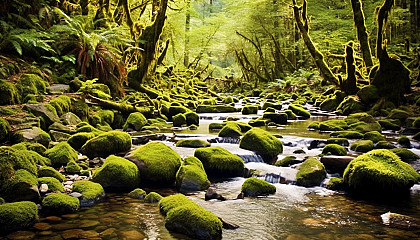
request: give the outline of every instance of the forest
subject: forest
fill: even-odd
[[[0,6],[0,239],[347,239],[416,239],[420,233],[420,0],[61,0],[3,0]]]

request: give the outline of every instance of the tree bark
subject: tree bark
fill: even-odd
[[[362,8],[362,4],[361,0],[351,0],[352,7],[353,11],[353,17],[354,21],[357,31],[357,38],[360,44],[361,49],[363,58],[366,66],[368,68],[373,66],[373,62],[371,52],[368,35],[367,32],[365,22],[364,14]]]
[[[139,112],[143,114],[146,117],[152,117],[154,111],[154,107],[150,106],[135,106],[130,104],[122,103],[118,103],[113,101],[105,100],[89,95],[87,100],[89,104],[96,105],[100,106],[107,109],[111,109],[120,111],[123,113],[127,113],[127,114],[135,112]]]
[[[190,30],[191,12],[191,2],[189,1],[187,1],[187,7],[185,19],[185,31],[184,50],[184,66],[187,67],[189,66],[189,34]]]
[[[324,56],[322,54],[315,46],[312,40],[309,35],[309,30],[308,22],[306,16],[306,10],[307,4],[306,0],[304,2],[302,7],[303,11],[300,11],[301,7],[297,6],[296,0],[293,0],[293,7],[294,17],[302,37],[309,51],[317,66],[323,79],[328,82],[338,86],[339,85],[339,81],[336,76],[332,72],[330,68],[329,68],[324,60]],[[305,22],[302,20],[304,18]]]
[[[358,89],[356,82],[356,71],[354,55],[353,47],[353,43],[351,42],[346,45],[345,49],[346,55],[345,57],[346,61],[347,78],[343,83],[341,87],[348,95],[352,95],[357,93]]]

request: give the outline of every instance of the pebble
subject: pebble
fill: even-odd
[[[121,232],[121,235],[123,239],[130,240],[134,240],[143,239],[145,237],[144,234],[140,233],[141,232],[134,230],[130,230],[132,231],[125,231]]]
[[[8,235],[7,236],[8,239],[17,240],[27,240],[34,239],[35,235],[35,233],[27,231],[18,231],[13,233],[12,233]]]
[[[46,193],[48,190],[48,185],[46,184],[41,184],[40,188],[39,189],[40,192],[42,193]]]
[[[75,182],[71,181],[67,181],[63,183],[65,184],[63,185],[71,185]]]
[[[81,222],[80,220],[79,227],[82,228],[89,228],[94,227],[99,225],[100,223],[99,221],[91,220],[82,220]]]
[[[62,218],[57,216],[49,216],[47,217],[43,220],[50,222],[58,222],[62,220]]]
[[[64,231],[61,235],[63,238],[64,239],[77,239],[81,237],[81,234],[85,231],[81,229],[72,229]]]
[[[38,222],[40,223],[35,223],[33,227],[38,230],[43,231],[45,231],[51,229],[51,225],[47,223],[46,223]]]
[[[111,237],[115,237],[116,235],[116,229],[114,228],[109,228],[99,233],[99,236],[102,237],[107,238]]]
[[[69,219],[73,219],[78,217],[80,215],[76,213],[72,213],[74,214],[66,214],[61,216],[64,218]]]
[[[81,193],[77,192],[73,192],[70,194],[69,195],[73,197],[80,198],[83,196]]]

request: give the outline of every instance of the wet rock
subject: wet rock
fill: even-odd
[[[28,111],[36,116],[41,117],[44,121],[45,125],[45,129],[46,129],[52,124],[55,122],[59,122],[60,120],[56,113],[52,111],[52,109],[43,104],[26,104],[23,109],[24,110]]]
[[[210,147],[206,148],[199,148],[195,150],[194,156],[198,158],[203,164],[205,170],[208,175],[212,176],[243,176],[244,168],[244,163],[240,157],[231,153],[227,150],[220,147]]]
[[[205,201],[210,201],[208,200],[216,199],[221,201],[225,201],[227,199],[221,195],[217,193],[215,188],[209,187],[211,188],[208,188],[205,194]]]
[[[204,190],[210,186],[210,182],[208,179],[202,163],[198,158],[194,157],[188,157],[184,159],[184,160],[176,175],[176,184],[177,188],[181,193],[185,193]]]
[[[24,231],[19,231],[12,233],[8,235],[7,234],[7,239],[16,240],[30,240],[35,238],[35,234],[34,232]]]
[[[302,149],[296,149],[298,150],[294,150],[293,153],[296,154],[305,154],[306,152]]]
[[[68,195],[74,197],[75,197],[80,199],[83,195],[81,193],[77,192],[73,192]]]
[[[163,197],[159,194],[155,192],[151,192],[145,196],[144,201],[146,203],[158,203],[162,198]]]
[[[420,219],[419,219],[404,215],[390,212],[381,215],[381,217],[383,224],[393,227],[405,229],[410,229],[414,228],[415,229],[419,229],[420,227]]]
[[[90,206],[91,206],[101,201],[105,197],[105,193],[103,188],[100,184],[89,181],[83,180],[82,181],[78,181],[73,184],[73,191],[78,192],[82,194],[82,197],[79,197],[81,207]]]
[[[250,130],[241,138],[239,146],[240,148],[256,152],[262,156],[266,162],[271,162],[275,158],[276,158],[278,154],[283,152],[283,146],[282,142],[268,132],[258,128],[254,128]]]
[[[91,220],[81,220],[79,223],[79,227],[82,228],[91,228],[99,225],[100,223],[99,221]]]
[[[309,150],[317,148],[321,148],[325,146],[328,143],[324,140],[313,140],[311,141],[310,142],[308,148]]]
[[[48,185],[46,184],[41,184],[40,189],[39,187],[39,191],[42,193],[44,193],[48,192]]]
[[[235,229],[239,228],[239,225],[232,223],[229,222],[219,217],[219,219],[222,223],[223,225],[223,229]]]
[[[353,157],[345,156],[334,156],[329,155],[321,157],[321,163],[323,163],[326,169],[329,173],[338,173],[342,174],[349,163],[354,159]]]
[[[147,143],[152,140],[159,141],[163,141],[167,139],[166,135],[162,134],[152,134],[150,135],[146,135],[133,137],[132,140],[132,144],[135,145],[142,145]]]
[[[144,239],[145,235],[142,233],[136,230],[131,230],[129,231],[124,231],[120,232],[121,235],[123,239],[129,240],[133,240]]]
[[[117,229],[115,228],[109,228],[99,233],[99,236],[105,238],[110,238],[115,237],[117,236],[116,231],[117,233]]]
[[[78,199],[67,195],[63,193],[53,193],[44,198],[42,202],[43,210],[50,213],[54,213],[61,214],[70,213],[74,212],[78,210],[80,206],[80,203]]]
[[[249,197],[265,196],[270,194],[274,194],[276,191],[276,187],[273,185],[263,180],[252,177],[247,179],[246,179],[242,186],[241,191],[243,194],[244,192],[244,197],[250,196]]]
[[[81,234],[85,231],[82,229],[71,229],[69,230],[65,230],[61,235],[63,239],[77,239],[81,238]]]
[[[48,216],[44,218],[44,221],[51,222],[59,222],[63,219],[61,217],[55,216]]]
[[[4,233],[21,229],[29,227],[33,225],[37,221],[38,217],[38,209],[36,204],[32,202],[26,201],[21,202],[7,203],[0,205],[0,232]]]
[[[275,164],[275,166],[285,167],[289,167],[290,166],[301,162],[300,160],[296,160],[298,159],[294,156],[287,156],[283,158],[284,159],[278,160]]]
[[[47,223],[39,222],[40,223],[35,223],[33,227],[38,230],[41,231],[46,231],[50,229],[51,229],[51,225]]]

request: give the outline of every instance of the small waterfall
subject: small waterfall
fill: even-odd
[[[252,155],[237,155],[245,162],[243,163],[255,162],[264,163],[264,162],[263,158],[259,155],[255,154],[250,154]]]
[[[272,184],[283,183],[285,183],[285,178],[280,175],[281,174],[270,173],[263,176],[254,176],[257,178],[265,181]]]
[[[235,144],[239,144],[240,139],[238,138],[222,137],[219,137],[215,138],[206,140],[211,143],[224,143]]]

